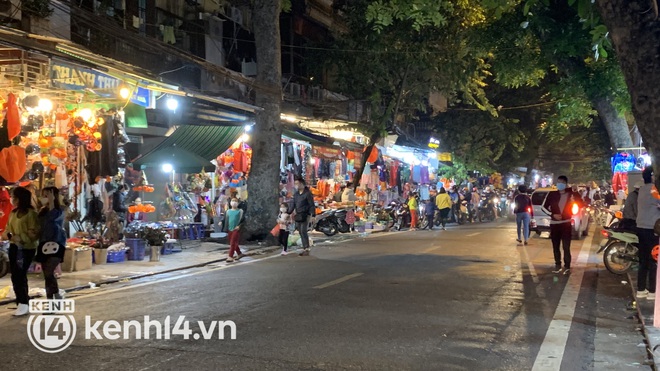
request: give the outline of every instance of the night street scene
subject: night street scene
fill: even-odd
[[[660,237],[660,10],[654,0],[0,0],[0,355],[0,370],[309,370],[463,370],[602,371],[656,370],[660,359],[660,298],[656,299]]]

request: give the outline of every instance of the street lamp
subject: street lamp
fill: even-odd
[[[178,107],[178,102],[176,99],[170,98],[169,98],[166,103],[167,104],[167,108],[173,111],[175,111]]]
[[[170,173],[174,170],[172,165],[168,163],[166,163],[162,165],[162,171],[166,173]]]

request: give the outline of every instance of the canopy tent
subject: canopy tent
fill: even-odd
[[[168,152],[176,150],[185,152],[203,160],[203,166],[209,165],[211,160],[213,160],[233,145],[243,133],[243,127],[216,126],[181,126],[175,130],[172,134],[157,146],[153,150],[134,161],[135,165],[158,164],[159,167],[165,162],[163,158],[168,159]],[[200,169],[200,161],[190,163],[190,167],[184,162],[178,166],[187,168],[196,167],[198,168],[192,172],[198,172]],[[172,164],[177,172],[185,172],[173,164]],[[191,161],[195,161],[194,158],[189,158]]]

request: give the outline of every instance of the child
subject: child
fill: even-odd
[[[430,199],[424,200],[425,206],[424,212],[426,217],[428,221],[428,228],[429,230],[433,230],[434,223],[435,205]]]
[[[288,244],[289,234],[290,236],[289,227],[291,224],[291,220],[290,216],[287,212],[288,208],[288,203],[282,203],[280,207],[280,213],[278,216],[277,222],[279,225],[279,243],[283,249],[280,255],[287,255]]]
[[[226,212],[226,220],[228,228],[228,232],[230,247],[226,262],[234,262],[234,252],[237,256],[236,261],[244,257],[239,247],[240,233],[240,226],[244,211],[238,208],[239,204],[238,199],[232,198],[230,203],[231,209]]]

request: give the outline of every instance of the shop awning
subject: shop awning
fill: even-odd
[[[156,153],[162,150],[170,150],[173,148],[181,149],[200,157],[206,161],[211,161],[224,152],[242,135],[244,131],[243,127],[225,126],[197,126],[187,125],[178,128],[167,138],[150,152],[141,157],[134,162],[138,164],[157,162],[152,159]]]
[[[173,170],[178,173],[197,173],[201,171],[210,172],[215,171],[215,166],[209,161],[193,153],[178,147],[164,147],[159,149],[155,150],[135,161],[133,165],[139,165],[142,169],[151,168],[161,169],[164,164],[168,164],[172,166]]]

